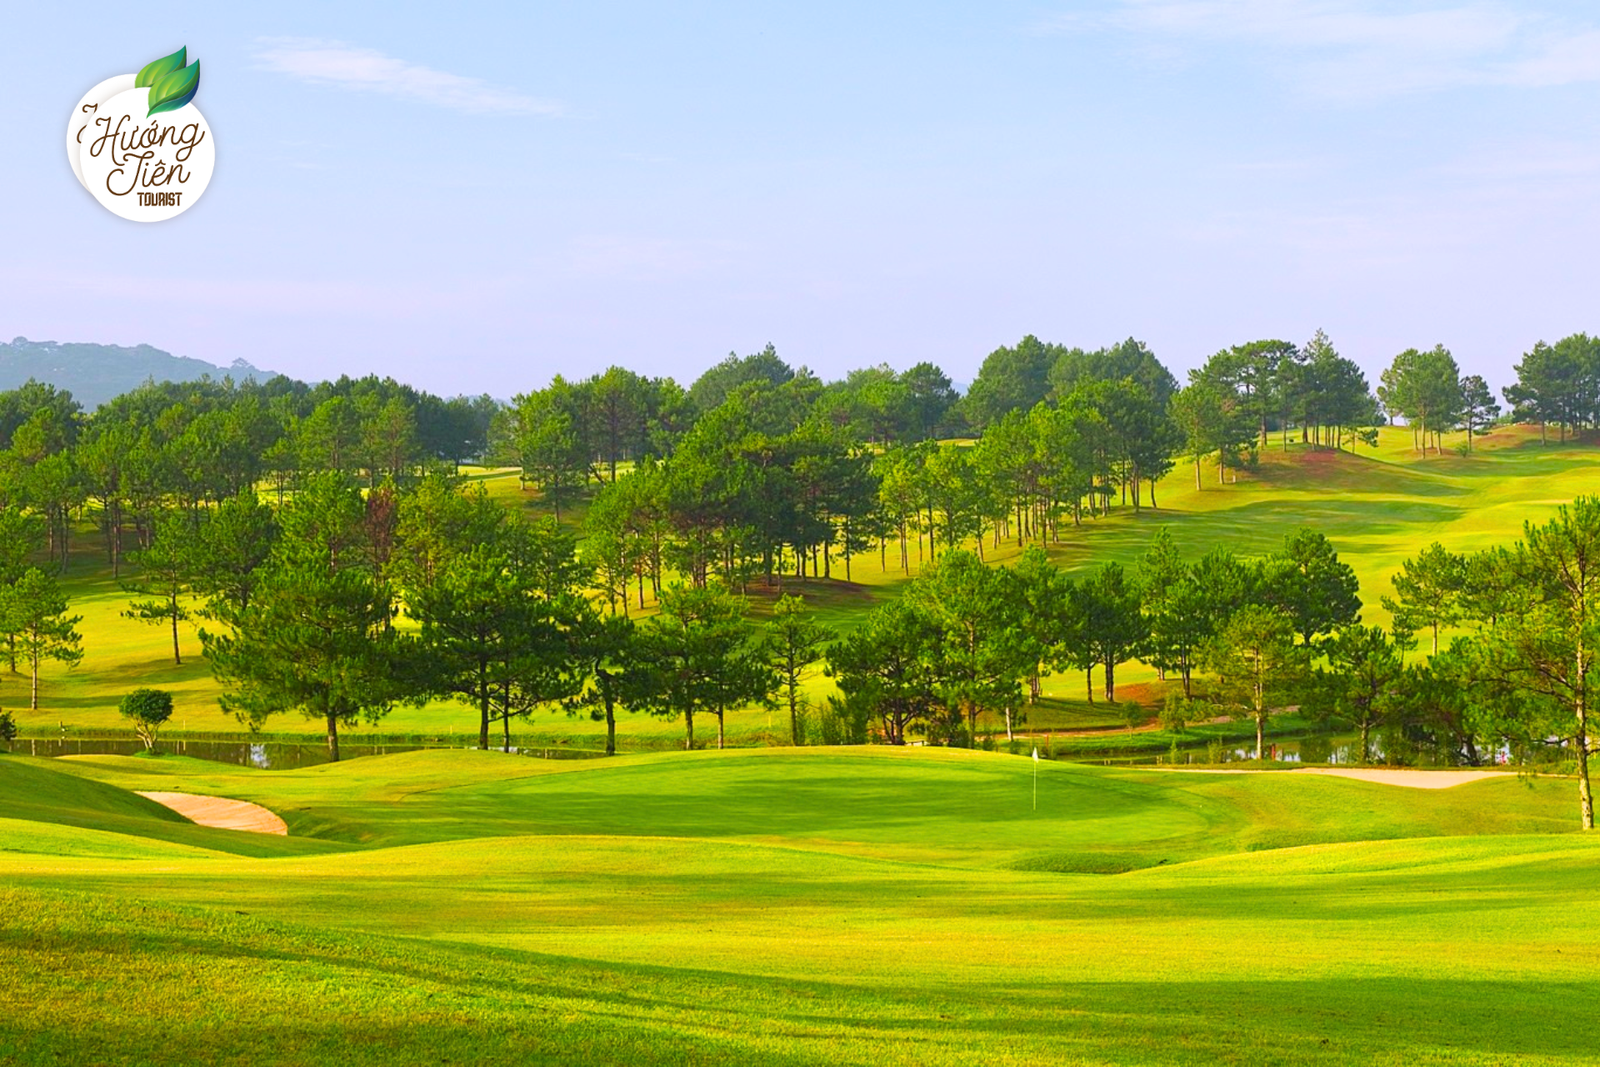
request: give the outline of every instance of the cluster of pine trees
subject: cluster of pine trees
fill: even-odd
[[[0,503],[42,517],[51,559],[66,565],[74,517],[89,506],[102,525],[112,569],[119,571],[128,533],[144,548],[163,508],[213,506],[246,487],[268,485],[280,500],[309,474],[330,470],[356,475],[370,486],[472,459],[513,464],[559,514],[585,487],[622,485],[621,470],[654,472],[623,501],[609,500],[612,571],[645,578],[655,595],[673,542],[695,582],[714,572],[731,585],[784,566],[825,574],[869,543],[896,542],[907,573],[913,541],[921,553],[973,539],[1048,536],[1116,504],[1155,505],[1155,484],[1187,455],[1201,484],[1203,459],[1214,456],[1218,480],[1252,463],[1273,433],[1335,448],[1352,447],[1385,419],[1406,418],[1421,449],[1438,448],[1445,430],[1468,429],[1467,442],[1501,411],[1481,376],[1463,376],[1447,349],[1409,350],[1396,357],[1374,395],[1361,371],[1320,333],[1302,347],[1269,339],[1216,352],[1184,386],[1137,340],[1089,352],[1028,339],[990,354],[964,398],[940,369],[925,362],[900,373],[879,365],[828,383],[785,363],[773,349],[719,362],[685,389],[669,378],[647,378],[616,367],[576,383],[560,378],[505,405],[486,397],[443,399],[384,378],[342,379],[313,386],[286,379],[148,384],[85,414],[69,395],[37,382],[0,395]],[[1525,354],[1507,394],[1516,415],[1576,432],[1600,420],[1600,344],[1579,334]],[[938,441],[975,437],[977,448]]]
[[[1105,700],[1115,701],[1117,668],[1130,661],[1141,660],[1181,683],[1185,701],[1194,696],[1196,672],[1212,673],[1211,702],[1256,719],[1259,743],[1266,719],[1290,676],[1303,680],[1326,640],[1358,624],[1361,605],[1356,577],[1321,534],[1305,528],[1289,535],[1281,552],[1247,561],[1220,547],[1187,564],[1165,528],[1135,570],[1108,562],[1077,583],[1068,578],[1034,545],[1012,567],[987,567],[972,553],[954,550],[912,582],[904,598],[878,609],[829,652],[829,669],[843,695],[834,710],[860,724],[876,721],[883,739],[903,744],[910,728],[931,738],[972,742],[981,712],[1003,715],[1008,734],[1039,695],[1042,675],[1082,670],[1087,700],[1095,700],[1094,671],[1100,670]]]
[[[682,714],[691,743],[695,719],[755,703],[787,704],[793,739],[882,737],[971,742],[980,712],[1002,712],[1014,724],[1045,671],[1100,670],[1110,700],[1118,665],[1137,658],[1184,683],[1205,674],[1204,699],[1260,717],[1286,699],[1333,710],[1367,730],[1397,725],[1471,763],[1486,739],[1534,741],[1556,707],[1583,730],[1586,694],[1541,692],[1507,649],[1532,662],[1534,631],[1507,628],[1558,610],[1567,577],[1538,578],[1533,529],[1519,555],[1454,562],[1436,545],[1396,580],[1398,630],[1388,635],[1359,626],[1355,582],[1320,536],[1295,533],[1278,555],[1250,562],[1217,551],[1184,565],[1166,539],[1133,575],[1109,564],[1078,584],[1064,581],[1037,547],[1118,504],[1156,507],[1155,485],[1182,456],[1216,456],[1219,476],[1248,464],[1276,435],[1330,448],[1354,447],[1383,417],[1404,416],[1424,451],[1457,426],[1474,433],[1500,413],[1481,378],[1463,377],[1446,349],[1400,353],[1372,394],[1361,371],[1319,334],[1303,348],[1268,340],[1217,352],[1183,386],[1137,341],[1091,352],[1027,340],[993,352],[965,398],[936,367],[870,368],[828,384],[766,352],[724,360],[687,388],[617,369],[496,403],[488,398],[443,400],[389,381],[148,384],[85,415],[67,394],[33,383],[0,398],[0,628],[13,664],[81,657],[81,638],[55,579],[85,512],[100,523],[114,573],[132,556],[127,615],[169,627],[180,660],[179,623],[199,611],[206,652],[234,710],[250,723],[290,708],[327,720],[329,735],[398,701],[453,694],[478,708],[480,743],[538,707]],[[757,579],[850,576],[852,559],[874,550],[916,578],[906,596],[836,642],[791,598],[764,631],[749,625],[742,594]],[[1508,396],[1519,413],[1575,431],[1594,424],[1595,345],[1582,335],[1526,355]],[[554,517],[531,523],[447,477],[458,460],[485,456],[513,461],[554,510],[592,484],[581,544]],[[1522,574],[1531,583],[1488,602],[1423,580],[1462,569]],[[806,709],[801,682],[824,663],[840,693],[827,709]],[[1005,539],[1036,543],[1014,568],[986,568],[983,551]],[[1413,628],[1431,627],[1437,655],[1422,669],[1403,665]],[[1439,653],[1437,632],[1466,622],[1479,632]],[[629,605],[655,602],[655,614],[635,626]],[[1579,507],[1560,536],[1593,516]]]
[[[1579,332],[1550,346],[1541,340],[1516,366],[1517,382],[1505,389],[1505,397],[1513,406],[1513,416],[1522,421],[1539,423],[1543,431],[1550,424],[1558,425],[1563,441],[1568,433],[1600,426],[1600,339]]]
[[[1132,572],[1112,562],[1073,582],[1033,545],[1010,567],[989,567],[973,552],[953,547],[910,583],[904,595],[839,634],[818,623],[800,598],[784,597],[764,628],[750,622],[747,601],[718,579],[666,584],[656,613],[639,622],[592,595],[606,587],[567,531],[550,517],[531,522],[443,475],[365,492],[345,475],[315,475],[278,509],[248,491],[215,508],[174,514],[141,555],[147,569],[130,612],[175,626],[186,604],[201,599],[205,653],[224,688],[224,705],[254,726],[291,709],[324,722],[335,759],[340,726],[377,719],[395,703],[456,696],[477,710],[479,745],[488,748],[495,725],[509,748],[512,722],[541,710],[584,711],[607,723],[607,751],[613,751],[619,709],[683,718],[686,746],[694,747],[696,718],[714,717],[720,748],[727,712],[756,705],[787,708],[792,741],[976,744],[981,715],[1003,718],[1008,734],[1021,724],[1046,675],[1082,670],[1091,702],[1098,670],[1105,699],[1115,701],[1117,668],[1138,659],[1181,685],[1163,716],[1170,727],[1220,715],[1254,720],[1259,752],[1270,715],[1285,707],[1352,723],[1367,740],[1381,730],[1390,756],[1404,749],[1479,765],[1500,745],[1560,748],[1578,760],[1585,821],[1593,819],[1587,777],[1595,612],[1600,593],[1600,499],[1583,498],[1515,545],[1468,557],[1431,545],[1403,567],[1385,604],[1396,620],[1390,632],[1361,624],[1358,580],[1321,533],[1301,528],[1264,559],[1242,559],[1219,547],[1187,563],[1164,529]],[[821,666],[839,690],[820,708],[805,697],[805,682]],[[1416,631],[1431,630],[1433,657],[1408,663]],[[1465,623],[1473,628],[1440,652],[1439,634]]]
[[[265,383],[203,380],[183,383],[150,383],[113,399],[87,415],[68,393],[35,381],[0,395],[0,507],[28,511],[44,520],[50,562],[64,569],[70,550],[73,517],[90,505],[105,534],[106,551],[114,572],[119,572],[129,534],[136,547],[148,545],[162,511],[208,508],[263,483],[282,495],[316,472],[333,471],[362,476],[370,486],[386,478],[406,479],[431,466],[448,466],[483,455],[496,403],[487,397],[445,400],[385,378],[342,379],[311,386],[279,376]]]
[[[768,634],[750,626],[744,600],[715,584],[702,588],[675,582],[663,591],[659,612],[641,625],[604,609],[592,594],[592,573],[577,551],[573,535],[548,515],[533,522],[440,472],[401,487],[387,481],[368,491],[348,475],[326,472],[310,476],[277,508],[247,490],[215,507],[169,513],[137,558],[140,578],[128,585],[133,616],[172,627],[174,660],[181,660],[178,623],[197,602],[205,655],[223,688],[222,705],[256,729],[279,713],[296,711],[325,725],[331,758],[338,759],[340,729],[359,722],[375,723],[396,704],[455,697],[477,711],[479,746],[489,748],[496,726],[509,749],[512,723],[541,709],[591,713],[608,723],[607,752],[615,749],[615,710],[620,707],[683,719],[692,747],[696,714],[716,717],[720,747],[726,711],[776,700],[781,687],[780,647],[795,664],[789,675],[791,698],[823,635],[794,599],[782,605]]]

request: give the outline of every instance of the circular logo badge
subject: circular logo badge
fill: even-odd
[[[192,103],[165,110],[151,108],[151,87],[125,89],[99,104],[88,122],[77,135],[81,180],[99,202],[118,216],[138,222],[154,222],[172,218],[193,206],[209,184],[215,164],[215,144],[204,118]]]
[[[136,77],[133,73],[108,78],[90,90],[80,99],[69,120],[66,143],[68,160],[81,185],[84,181],[80,160],[82,137],[98,112],[99,106],[118,94],[134,88]]]

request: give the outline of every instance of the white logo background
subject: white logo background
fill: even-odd
[[[136,79],[135,74],[125,74],[106,79],[87,92],[74,110],[68,124],[66,145],[69,162],[80,183],[84,183],[80,160],[82,137],[91,125],[100,105],[116,95],[134,88]]]
[[[192,207],[209,184],[215,166],[215,144],[208,124],[193,103],[148,117],[150,88],[132,88],[135,75],[123,75],[102,82],[84,96],[68,125],[68,153],[80,181],[103,206],[124,219],[150,223],[171,218]]]

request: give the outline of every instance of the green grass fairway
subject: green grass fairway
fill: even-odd
[[[1600,916],[1592,906],[1600,840],[1576,832],[1575,787],[1565,779],[1501,779],[1427,791],[1298,774],[1197,774],[1040,763],[1035,811],[1032,760],[982,752],[872,749],[750,750],[559,763],[468,752],[409,753],[294,771],[257,772],[180,758],[0,759],[1,1062],[855,1064],[1578,1064],[1594,1062],[1593,978],[1600,961]],[[284,815],[293,836],[275,839],[189,826],[124,791],[134,788],[213,793],[260,802]]]

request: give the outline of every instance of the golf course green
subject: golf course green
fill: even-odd
[[[256,771],[170,756],[0,760],[0,931],[5,943],[0,1062],[228,1063],[555,1062],[675,1063],[1593,1063],[1592,977],[1600,959],[1600,926],[1591,903],[1600,845],[1573,830],[1571,782],[1511,774],[1438,790],[1288,773],[1219,774],[1100,768],[971,751],[813,748],[646,755],[564,763],[477,752],[416,752],[291,771]],[[132,790],[185,792],[248,799],[284,816],[288,837],[195,827]]]

